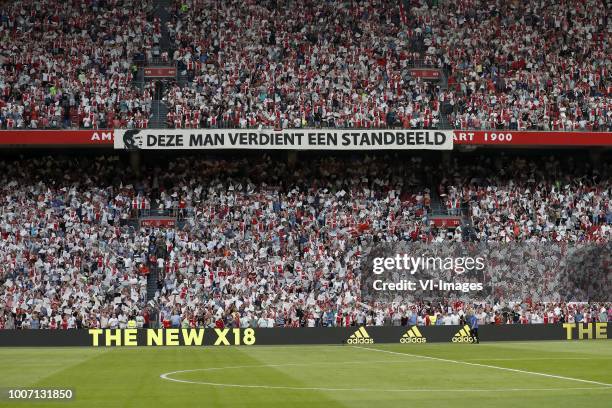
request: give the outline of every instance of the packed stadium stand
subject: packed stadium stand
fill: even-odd
[[[91,1],[21,0],[0,3],[0,126],[4,128],[135,128],[154,127],[297,128],[302,127],[508,129],[513,130],[579,130],[608,131],[612,130],[610,36],[608,9],[606,0],[564,1],[397,0],[327,1],[222,1],[207,0],[163,1],[99,0]],[[154,81],[144,79],[146,66],[176,66],[176,75]]]
[[[612,382],[612,255],[612,0],[0,0],[0,407],[21,401],[23,406],[68,401],[75,407],[203,406],[212,407],[377,407],[474,405],[496,407],[609,407]]]
[[[126,327],[127,320],[137,318],[142,326],[158,319],[166,326],[292,327],[429,323],[457,324],[470,303],[460,294],[432,302],[363,302],[360,293],[360,262],[363,251],[372,243],[443,243],[462,242],[535,244],[531,257],[547,268],[543,273],[558,293],[554,299],[512,284],[520,276],[517,271],[497,271],[506,283],[478,305],[483,323],[536,323],[573,321],[576,314],[589,321],[606,320],[612,306],[593,298],[586,292],[562,292],[557,260],[546,259],[549,246],[608,245],[612,237],[611,169],[608,154],[594,164],[580,154],[497,154],[488,152],[442,160],[437,156],[397,153],[326,155],[312,153],[293,163],[266,155],[177,155],[161,161],[158,155],[143,163],[139,174],[119,155],[84,154],[53,157],[32,153],[20,158],[9,155],[0,163],[1,208],[0,325],[5,328]],[[430,221],[434,213],[459,215],[463,222],[456,228],[437,226]],[[146,224],[146,219],[172,217],[172,226]],[[605,288],[609,273],[597,278]]]
[[[378,302],[361,297],[361,262],[370,244],[399,243],[529,244],[522,254],[533,257],[554,297],[514,284],[513,279],[531,283],[531,270],[497,271],[487,278],[498,285],[479,302],[482,323],[534,323],[572,321],[578,314],[587,321],[608,321],[612,306],[593,297],[598,288],[609,287],[609,273],[594,277],[599,287],[565,287],[549,249],[596,245],[608,249],[612,236],[612,161],[608,152],[492,152],[439,155],[434,153],[304,154],[281,157],[273,153],[149,156],[114,154],[87,152],[51,156],[46,152],[2,152],[0,169],[0,328],[122,327],[137,317],[141,325],[261,327],[457,323],[471,305],[461,293],[444,299]],[[330,128],[579,131],[612,132],[612,69],[608,2],[604,0],[563,1],[405,0],[318,1],[262,0],[68,0],[0,0],[0,129],[15,139],[14,133],[38,134],[25,129],[55,129],[60,136],[78,128],[110,130],[104,137],[86,135],[86,142],[111,142],[112,129],[177,128]]]
[[[133,83],[138,71],[137,61],[142,61],[156,50],[160,28],[151,13],[151,1],[114,0],[93,2],[44,0],[3,1],[0,6],[0,124],[3,129],[36,128],[100,128],[145,127],[149,119],[151,100],[151,84],[138,86]]]
[[[399,2],[378,1],[344,2],[229,1],[217,8],[214,1],[198,0],[191,2],[176,2],[176,20],[169,24],[176,46],[173,58],[188,74],[187,86],[173,86],[166,96],[170,105],[169,122],[177,127],[208,126],[240,127],[273,126],[286,128],[307,126],[435,128],[449,120],[455,128],[470,129],[608,130],[611,124],[610,107],[610,35],[605,4],[601,1],[570,2],[407,1]],[[427,81],[413,75],[413,67],[432,67],[439,69],[440,81]]]

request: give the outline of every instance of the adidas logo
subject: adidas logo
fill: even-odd
[[[408,330],[407,331],[402,337],[399,342],[405,344],[416,343],[426,343],[427,338],[423,336],[417,326],[414,326]]]
[[[475,340],[475,338],[471,336],[471,332],[470,328],[466,323],[454,336],[453,335],[452,342],[457,343],[473,343]]]
[[[375,342],[374,341],[369,335],[363,326],[362,326],[349,337],[346,341],[347,344],[372,344]]]

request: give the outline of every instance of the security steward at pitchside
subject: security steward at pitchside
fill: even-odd
[[[468,317],[468,322],[470,329],[471,333],[470,334],[474,341],[473,343],[479,343],[478,330],[478,319],[475,313],[473,311]]]

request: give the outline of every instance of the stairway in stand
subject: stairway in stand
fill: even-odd
[[[149,264],[149,269],[150,271],[147,277],[147,298],[146,296],[147,302],[155,299],[155,295],[157,290],[158,275],[159,276],[157,265]]]
[[[151,107],[151,116],[149,124],[149,128],[157,129],[158,128],[167,128],[167,124],[166,120],[167,118],[167,114],[169,110],[167,106],[163,101],[159,100],[153,100]]]

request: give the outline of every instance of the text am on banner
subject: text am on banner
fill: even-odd
[[[426,150],[453,150],[453,131],[421,130],[354,130],[332,129],[287,129],[278,131],[272,130],[235,129],[134,129],[132,130],[115,130],[114,149],[141,149],[145,150],[182,149],[242,149],[265,150]]]
[[[69,130],[24,130],[6,130],[0,131],[0,147],[7,146],[24,146],[57,147],[70,146],[93,147],[109,147],[113,145],[114,131],[111,129]]]

